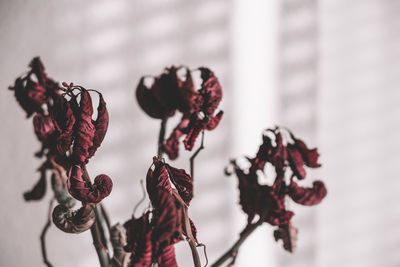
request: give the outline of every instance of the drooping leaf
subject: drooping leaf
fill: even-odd
[[[30,191],[25,192],[23,196],[24,196],[25,201],[38,200],[42,199],[45,194],[46,190],[46,175],[45,170],[41,170],[41,174],[39,179],[38,181]]]

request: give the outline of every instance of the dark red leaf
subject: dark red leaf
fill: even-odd
[[[38,181],[33,188],[29,191],[24,193],[24,199],[27,201],[35,200],[39,200],[42,199],[46,191],[46,177],[45,170],[41,170],[41,174],[39,179]]]
[[[163,249],[157,261],[159,267],[178,267],[178,266],[175,255],[175,250],[174,245],[170,245],[163,248]]]
[[[165,165],[161,160],[159,157],[153,157],[153,162],[155,167],[153,172],[151,168],[149,168],[146,178],[146,188],[149,195],[150,200],[153,202],[156,200],[157,196],[157,192],[160,188],[162,189],[166,189],[170,194],[172,189],[170,183],[167,169]]]
[[[57,143],[56,147],[59,154],[64,155],[70,148],[72,144],[73,140],[73,131],[76,120],[72,110],[71,105],[65,98],[59,96],[55,97],[53,106],[50,110],[50,116],[57,131]]]
[[[39,113],[33,117],[33,120],[34,130],[37,137],[44,145],[48,147],[49,145],[51,135],[55,132],[55,126],[50,116],[44,115],[43,115]]]
[[[173,160],[177,158],[179,154],[179,140],[186,132],[187,134],[187,130],[190,121],[189,118],[183,117],[181,121],[177,126],[172,132],[170,136],[165,143],[163,147],[164,152],[166,153],[171,160]]]
[[[152,203],[155,209],[155,222],[152,237],[153,246],[153,251],[156,256],[160,254],[163,248],[173,243],[180,234],[181,218],[180,214],[179,209],[176,204],[174,198],[166,189],[160,188],[157,192],[156,198],[153,203]]]
[[[133,218],[127,221],[124,225],[126,230],[127,238],[127,244],[124,248],[126,252],[131,252],[131,254],[129,266],[134,267],[150,267],[152,263],[152,247],[151,236],[152,232],[150,227],[149,218],[149,213],[147,213],[137,219]]]
[[[312,168],[317,168],[321,166],[322,165],[318,163],[319,152],[318,154],[317,148],[311,149],[309,149],[303,141],[298,139],[294,138],[293,134],[292,137],[294,139],[295,143],[294,145],[301,154],[303,158],[305,165]]]
[[[297,148],[290,144],[289,143],[287,147],[289,163],[292,170],[295,176],[299,179],[304,179],[306,175],[306,172],[304,166],[304,162],[301,154],[299,150],[297,150]]]
[[[184,169],[178,169],[173,167],[166,163],[166,167],[170,178],[172,182],[175,186],[178,191],[179,194],[187,205],[189,205],[191,200],[193,197],[193,181],[191,177],[186,173]]]
[[[285,161],[287,160],[288,154],[287,149],[283,144],[282,136],[280,132],[279,132],[275,135],[276,139],[276,148],[274,148],[272,158],[272,163],[276,168],[281,169],[285,166]]]
[[[296,182],[292,181],[291,182],[288,188],[289,190],[289,195],[295,202],[300,204],[309,206],[319,204],[322,200],[327,194],[327,190],[323,182],[321,181],[314,181],[313,183],[313,187],[309,188],[310,187],[303,187],[299,186]]]
[[[73,165],[70,170],[68,180],[68,189],[71,195],[75,198],[86,203],[92,204],[99,203],[103,199],[109,195],[112,189],[113,184],[111,179],[107,175],[103,174],[96,176],[92,185],[90,182],[85,182],[83,179],[83,173],[81,167],[78,165]]]
[[[95,130],[95,128],[92,122],[92,118],[93,110],[92,103],[90,95],[88,91],[82,88],[81,92],[81,96],[79,112],[77,116],[77,124],[74,142],[73,150],[73,154],[76,161],[82,163],[87,163],[89,155],[89,148],[93,146],[93,141]]]
[[[202,111],[207,115],[205,116],[213,115],[219,104],[222,98],[222,89],[220,85],[218,80],[214,74],[210,69],[202,67],[198,69],[201,71],[201,77],[203,81],[202,87],[199,92],[203,99],[203,104]]]
[[[93,141],[93,146],[89,148],[89,154],[88,159],[92,157],[100,146],[104,138],[108,128],[109,121],[109,117],[105,102],[101,94],[99,94],[99,96],[98,115],[96,121],[92,122],[95,128],[94,136]]]
[[[152,91],[147,87],[145,86],[144,81],[144,77],[142,77],[136,89],[136,94],[137,100],[140,106],[146,113],[148,115],[151,117],[161,119],[165,117],[167,117],[168,113],[165,109],[157,100],[154,96]]]

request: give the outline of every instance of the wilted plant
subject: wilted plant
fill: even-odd
[[[52,266],[47,257],[45,239],[46,232],[52,222],[65,233],[79,233],[90,229],[101,267],[113,266],[149,267],[155,264],[161,267],[177,267],[174,244],[185,239],[191,248],[194,266],[201,267],[201,262],[197,247],[205,247],[198,239],[195,224],[190,218],[188,208],[193,197],[194,159],[203,148],[204,131],[216,129],[224,113],[217,110],[223,94],[219,81],[210,69],[202,67],[194,70],[184,67],[170,67],[157,77],[142,77],[136,89],[137,102],[149,116],[161,120],[157,154],[152,160],[146,176],[146,188],[151,206],[137,218],[133,215],[123,225],[117,224],[111,227],[111,221],[100,201],[111,193],[113,183],[106,174],[97,175],[92,183],[85,167],[100,146],[107,131],[109,119],[105,101],[99,91],[65,83],[61,85],[48,77],[39,58],[34,58],[30,64],[30,72],[15,80],[15,85],[11,87],[17,100],[29,117],[33,115],[34,131],[43,148],[34,155],[45,160],[39,168],[40,177],[33,189],[23,195],[26,201],[39,200],[46,194],[47,173],[51,171],[51,187],[55,196],[50,202],[50,216],[40,236],[44,263],[48,266]],[[238,241],[211,266],[219,266],[229,259],[231,267],[235,261],[240,246],[253,231],[264,222],[277,227],[274,233],[275,240],[282,239],[284,248],[290,252],[294,252],[297,230],[291,223],[293,212],[286,209],[285,203],[287,198],[303,205],[316,205],[326,196],[327,190],[321,181],[315,181],[309,189],[298,184],[306,175],[305,167],[315,168],[320,167],[317,150],[309,148],[284,127],[265,130],[262,143],[255,157],[231,160],[225,172],[229,175],[235,173],[239,180],[240,205],[248,217],[248,222]],[[194,148],[196,140],[201,133],[201,143],[190,159],[190,174],[167,163],[164,158],[164,153],[172,160],[178,158],[181,138],[185,149],[190,151]],[[181,113],[181,121],[165,139],[167,119],[177,113]],[[273,184],[261,183],[266,165],[273,167],[276,174]],[[200,88],[196,88],[192,76],[193,71],[199,71],[202,82]],[[98,94],[97,119],[92,118],[94,111],[91,94]],[[77,200],[82,203],[79,209],[73,210]],[[182,70],[186,72],[183,80],[177,72]],[[152,86],[146,86],[146,79],[152,79]],[[54,198],[59,203],[53,208]]]

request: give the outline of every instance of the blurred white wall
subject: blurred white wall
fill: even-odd
[[[400,233],[396,227],[400,220],[400,214],[396,204],[399,200],[400,152],[399,133],[399,76],[400,2],[395,0],[288,0],[254,1],[237,0],[99,1],[34,1],[15,0],[0,2],[0,56],[2,63],[0,70],[0,146],[0,167],[2,174],[0,232],[0,266],[42,266],[38,236],[44,224],[50,193],[39,203],[25,203],[21,194],[36,182],[38,175],[35,171],[40,162],[32,157],[39,145],[34,136],[31,121],[24,118],[24,114],[7,87],[24,71],[32,56],[41,55],[50,76],[61,81],[73,82],[100,90],[106,98],[110,114],[110,127],[104,143],[88,167],[92,175],[104,172],[111,176],[115,186],[113,192],[104,202],[115,222],[128,220],[134,206],[141,197],[140,180],[144,178],[156,148],[159,122],[149,118],[139,109],[134,97],[134,88],[141,74],[159,74],[165,66],[184,64],[191,67],[208,66],[216,72],[224,88],[222,108],[225,112],[223,122],[215,131],[206,133],[205,148],[196,161],[195,195],[189,211],[198,228],[200,241],[207,244],[209,258],[211,262],[233,243],[245,222],[245,217],[238,204],[235,178],[224,178],[222,171],[229,158],[244,154],[254,154],[261,140],[259,130],[276,124],[288,126],[309,144],[320,148],[322,169],[311,172],[311,177],[323,179],[328,185],[328,197],[317,207],[290,206],[296,213],[293,223],[300,228],[298,250],[294,255],[287,254],[273,239],[271,226],[263,226],[245,244],[239,255],[237,266],[329,267],[400,266]],[[97,266],[97,258],[89,234],[67,235],[52,227],[48,233],[49,259],[57,266]],[[188,246],[182,242],[178,246],[178,259],[182,266],[192,266]],[[176,161],[175,166],[188,168],[187,160]],[[184,159],[189,157],[190,153],[182,153]]]

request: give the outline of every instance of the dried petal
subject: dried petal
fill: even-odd
[[[73,211],[67,208],[62,205],[59,205],[54,208],[52,215],[52,218],[55,225],[61,230],[67,233],[80,233],[85,231],[89,229],[95,222],[96,218],[94,210],[91,206],[87,205],[82,207],[76,211]]]
[[[85,182],[83,179],[83,173],[81,167],[78,165],[73,165],[71,168],[69,173],[68,186],[69,193],[76,199],[84,202],[89,204],[98,203],[103,199],[109,195],[112,189],[113,184],[111,179],[107,175],[103,174],[96,176],[92,185],[90,182]]]
[[[297,203],[308,206],[319,204],[322,200],[327,194],[327,190],[323,182],[321,181],[314,181],[313,183],[313,187],[309,188],[310,187],[303,187],[299,186],[296,182],[292,181],[291,182],[288,188],[289,190],[289,196]]]

